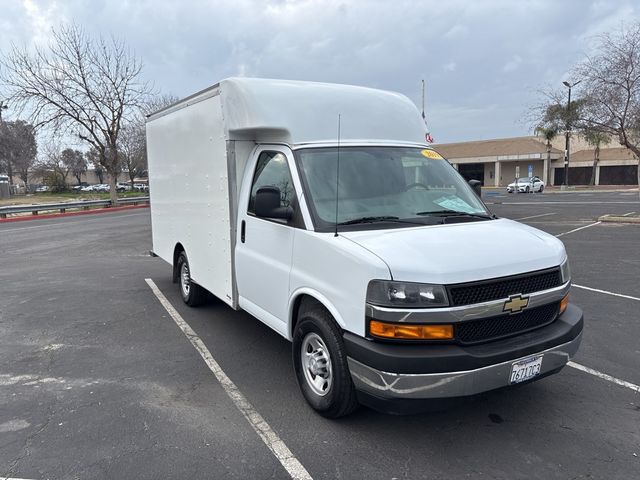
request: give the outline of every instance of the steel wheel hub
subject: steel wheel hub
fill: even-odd
[[[330,354],[324,342],[320,336],[315,333],[308,333],[303,340],[301,350],[301,363],[305,378],[307,383],[314,393],[320,396],[326,395],[330,390],[332,383],[332,372]]]
[[[182,291],[184,296],[188,297],[190,290],[190,274],[188,265],[184,262],[181,267],[180,276],[180,282]]]

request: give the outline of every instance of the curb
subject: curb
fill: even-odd
[[[617,223],[636,224],[640,224],[640,217],[635,216],[635,217],[614,216],[610,215],[605,215],[598,218],[598,221],[608,223]]]
[[[31,215],[28,215],[16,217],[12,217],[4,219],[0,219],[0,224],[4,223],[35,220],[44,219],[83,215],[105,213],[136,209],[145,208],[149,208],[149,204],[135,205],[131,205],[115,207],[101,208],[72,212]]]

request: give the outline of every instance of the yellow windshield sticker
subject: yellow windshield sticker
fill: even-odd
[[[425,149],[421,151],[421,152],[423,156],[432,159],[443,159],[443,157],[438,153],[432,150],[428,149]]]

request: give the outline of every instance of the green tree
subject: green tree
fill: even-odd
[[[0,122],[0,171],[6,171],[10,178],[10,183],[13,183],[13,177],[16,173],[26,185],[28,183],[29,174],[35,162],[37,154],[37,143],[33,126],[28,123],[21,120],[6,122]]]
[[[594,147],[594,156],[592,168],[592,172],[590,180],[590,185],[594,185],[596,176],[597,166],[599,162],[600,150],[601,145],[608,144],[610,143],[611,139],[610,135],[604,133],[598,130],[590,129],[586,129],[584,132],[584,137],[588,144]]]
[[[546,142],[547,164],[547,180],[548,184],[553,184],[553,181],[551,177],[552,168],[551,167],[551,156],[552,142],[558,134],[560,130],[556,125],[552,124],[546,127],[540,126],[535,129],[535,134],[544,138]]]
[[[87,170],[87,161],[84,152],[67,148],[61,152],[61,162],[76,179],[78,185],[80,185],[82,176]]]

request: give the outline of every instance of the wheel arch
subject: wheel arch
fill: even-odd
[[[174,248],[172,259],[172,279],[173,283],[178,283],[178,277],[177,262],[178,258],[181,253],[186,251],[182,244],[179,241]]]
[[[325,309],[332,317],[341,330],[345,330],[345,322],[337,309],[324,295],[310,288],[300,288],[292,294],[289,302],[288,317],[288,340],[292,339],[296,324],[298,320],[298,316],[302,306],[309,303],[319,305]]]

